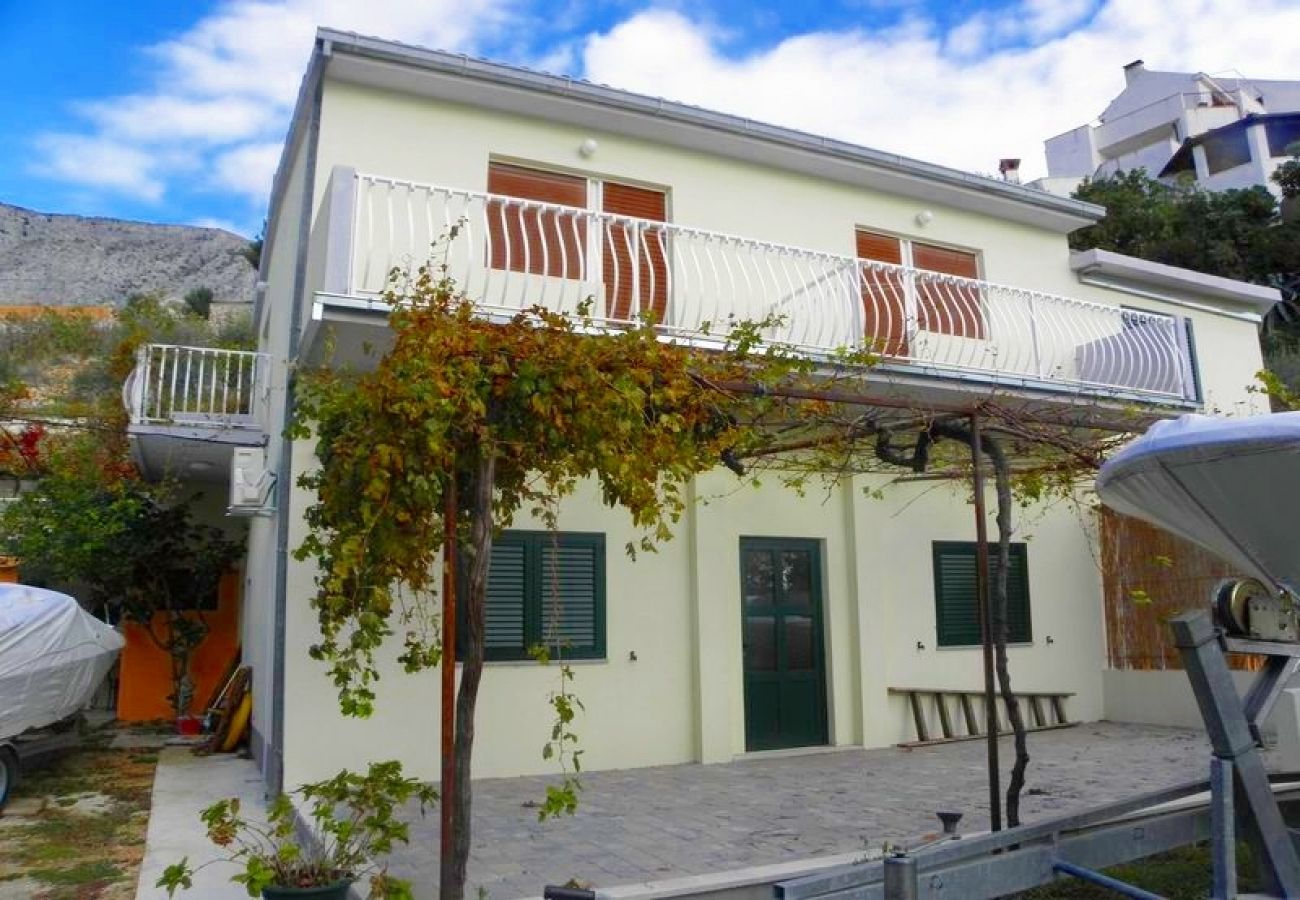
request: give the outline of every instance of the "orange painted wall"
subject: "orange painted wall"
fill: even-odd
[[[126,644],[122,652],[116,717],[122,721],[144,721],[173,718],[167,698],[171,691],[170,661],[168,656],[154,644],[142,626],[127,624],[124,629]],[[211,631],[193,655],[191,674],[196,688],[190,711],[191,715],[202,715],[201,707],[213,694],[235,655],[239,644],[239,597],[240,575],[228,572],[221,581],[217,610],[206,614]]]

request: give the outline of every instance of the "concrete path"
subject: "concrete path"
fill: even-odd
[[[889,841],[905,843],[937,829],[936,810],[963,810],[963,832],[988,828],[984,742],[966,742],[910,751],[898,749],[849,749],[792,756],[770,756],[717,765],[689,765],[585,774],[578,815],[539,825],[531,803],[543,797],[545,778],[494,779],[475,782],[473,850],[469,867],[470,897],[480,888],[493,900],[540,896],[543,885],[575,880],[598,888],[780,863],[835,854],[867,854]],[[1200,731],[1100,723],[1030,735],[1031,764],[1021,818],[1030,821],[1208,775],[1208,745]],[[415,880],[415,897],[424,900],[437,897],[437,814],[414,821],[411,847],[394,855],[392,871]],[[1004,766],[1012,753],[1009,739],[1000,742]]]
[[[153,886],[165,868],[187,856],[194,867],[212,858],[219,850],[208,841],[199,813],[203,808],[222,798],[240,797],[244,812],[256,813],[264,808],[261,779],[253,763],[230,755],[196,756],[187,748],[167,747],[161,751],[155,776],[145,856],[142,863],[136,896],[138,900],[159,900],[166,897],[166,891]],[[186,900],[226,900],[245,895],[241,886],[229,883],[229,876],[236,870],[228,864],[216,864],[198,872],[191,890],[178,892],[177,897]]]

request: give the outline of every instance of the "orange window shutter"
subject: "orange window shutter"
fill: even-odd
[[[978,286],[943,279],[922,277],[918,281],[918,322],[920,329],[962,337],[983,338],[987,332],[984,309]],[[920,270],[972,279],[978,278],[978,259],[975,253],[919,243],[914,243],[912,247],[914,266]]]
[[[629,321],[642,313],[653,313],[656,322],[664,322],[668,302],[667,236],[664,228],[653,225],[666,221],[666,194],[662,191],[607,181],[603,186],[603,212],[616,216],[647,221],[634,223],[614,221],[607,224],[603,242],[604,280],[610,318]]]
[[[868,266],[860,266],[859,270],[864,311],[864,342],[871,351],[888,356],[906,356],[908,351],[905,292],[903,280],[900,272]],[[859,259],[898,265],[902,263],[902,245],[899,239],[891,236],[858,229],[856,233],[856,250]]]
[[[902,247],[900,239],[895,237],[863,230],[858,230],[856,236],[857,256],[862,259],[895,264],[902,264]]]
[[[515,204],[501,200],[489,200],[486,205],[488,249],[488,264],[491,268],[573,279],[585,278],[587,182],[585,178],[495,162],[488,165],[488,193],[568,207],[573,210],[544,209],[528,204]]]

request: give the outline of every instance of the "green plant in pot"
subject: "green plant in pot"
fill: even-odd
[[[241,867],[229,880],[242,885],[250,897],[346,900],[351,884],[369,875],[370,899],[411,900],[410,884],[388,874],[386,867],[376,861],[391,852],[395,844],[409,842],[409,825],[395,816],[397,809],[412,800],[418,801],[421,814],[437,800],[437,791],[414,778],[403,777],[400,762],[390,761],[371,764],[365,776],[345,770],[332,778],[304,785],[290,795],[280,795],[269,804],[265,822],[244,817],[237,797],[219,801],[201,812],[209,839],[226,853],[195,868],[185,858],[167,868],[155,884],[174,896],[177,889],[190,888],[196,871],[223,860]],[[311,824],[312,837],[305,839],[298,833],[294,797],[301,798],[302,812]]]

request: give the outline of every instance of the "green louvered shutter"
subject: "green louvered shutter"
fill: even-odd
[[[935,542],[933,546],[936,610],[937,642],[940,647],[979,646],[981,637],[977,597],[976,544],[968,542]],[[1032,640],[1026,546],[1022,542],[1010,546],[1010,566],[1008,588],[1008,643],[1024,643]],[[997,567],[996,545],[989,545],[990,579],[996,579]]]
[[[485,600],[485,659],[492,661],[529,659],[529,650],[544,643],[563,658],[603,658],[605,653],[605,551],[603,534],[525,531],[506,531],[493,541]],[[465,605],[458,604],[458,659],[462,659],[466,632]],[[462,564],[460,591],[468,591],[468,572]]]
[[[966,646],[979,644],[981,635],[977,606],[975,545],[967,543],[934,542],[934,563],[937,639],[938,646]]]
[[[527,547],[525,542],[507,532],[492,544],[485,603],[485,659],[524,658],[526,647]]]
[[[1026,544],[1018,543],[1010,546],[1010,564],[1008,584],[1008,643],[1029,643],[1032,639],[1032,628],[1028,582],[1027,559]]]
[[[604,655],[604,615],[603,536],[563,534],[556,541],[549,535],[542,535],[539,541],[540,580],[539,589],[539,640],[566,657],[599,657]]]

